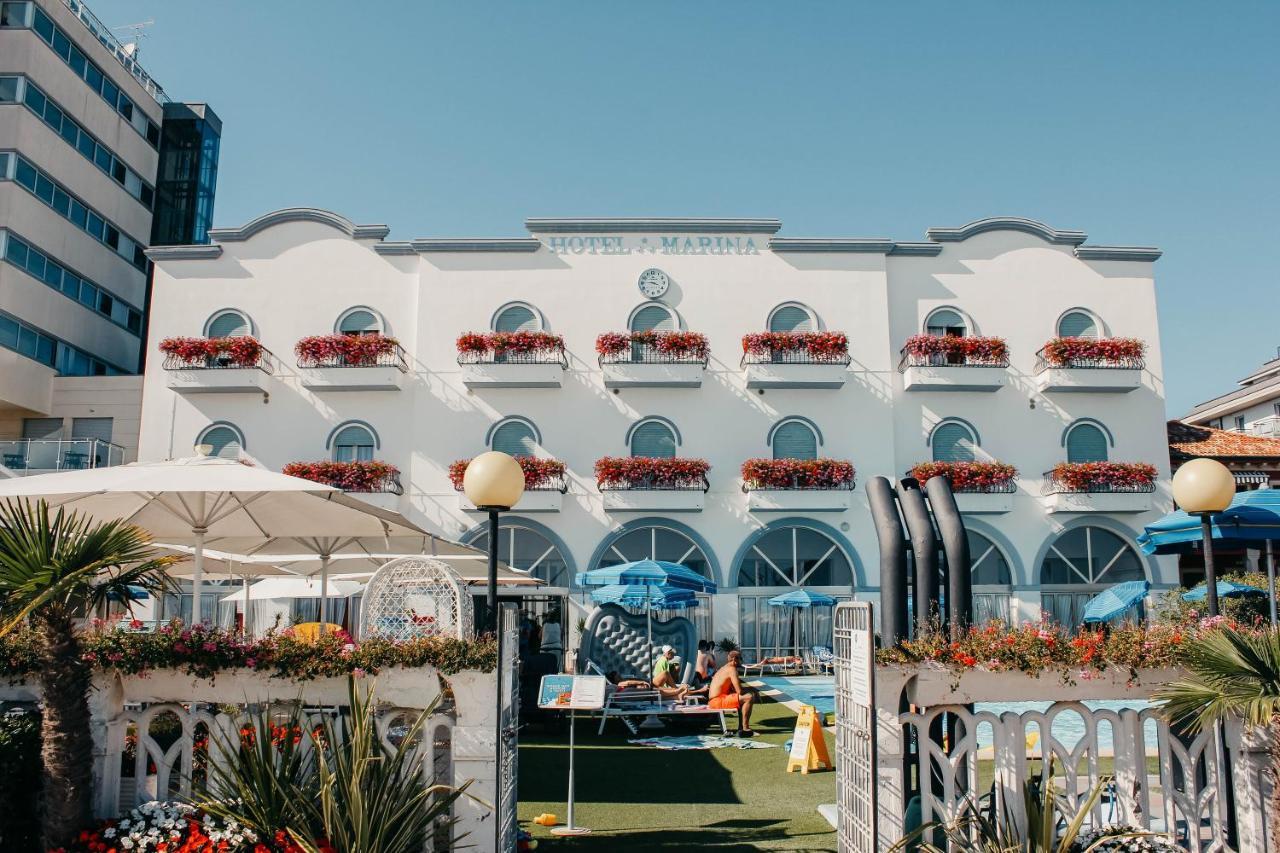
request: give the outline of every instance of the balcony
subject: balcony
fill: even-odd
[[[466,333],[458,338],[458,363],[462,369],[464,386],[472,390],[487,388],[559,388],[568,365],[562,336],[543,332],[515,332],[511,333]]]
[[[181,394],[211,393],[263,393],[274,370],[274,356],[255,339],[248,336],[216,339],[194,338],[172,338],[161,341],[160,350],[166,355],[162,367],[168,374],[167,387]]]
[[[514,510],[520,513],[546,513],[559,512],[562,508],[564,496],[567,492],[566,465],[558,460],[526,456],[515,456],[525,475],[525,490]],[[448,472],[451,482],[458,493],[459,507],[463,512],[483,512],[463,494],[463,479],[469,460],[460,460],[451,464]]]
[[[18,439],[14,440],[0,440],[0,461],[9,472],[18,476],[73,470],[82,470],[123,465],[124,448],[98,439]]]
[[[1253,422],[1249,425],[1247,430],[1248,434],[1259,437],[1276,438],[1280,438],[1280,415],[1273,415],[1265,417]]]
[[[916,335],[908,340],[901,352],[899,371],[903,374],[904,392],[952,392],[957,391],[994,392],[1007,385],[1007,369],[1009,365],[1007,346],[1001,338]]]
[[[1037,354],[1035,377],[1037,389],[1042,392],[1065,393],[1128,393],[1140,387],[1144,362],[1145,344],[1141,341],[1123,338],[1103,339],[1077,338],[1058,338],[1050,341]]]
[[[838,332],[811,332],[791,333],[779,332],[775,333],[757,333],[744,336],[742,366],[746,374],[747,387],[751,389],[833,389],[842,387],[845,383],[850,362],[847,336]]]
[[[326,335],[304,338],[294,347],[302,377],[302,387],[315,392],[376,391],[399,391],[408,369],[407,359],[403,349],[395,339],[378,335],[363,336],[347,335]]]
[[[921,462],[908,471],[908,475],[923,484],[933,477],[943,476],[949,480],[959,511],[963,514],[1001,514],[1012,511],[1013,496],[1017,490],[1016,480],[1017,470],[1014,466],[996,461],[952,462],[935,462]]]
[[[851,493],[855,486],[855,469],[849,461],[834,459],[785,459],[752,459],[744,462],[741,471],[743,482],[742,489],[748,498],[748,509],[753,512],[842,512],[850,509]]]
[[[596,346],[606,388],[700,388],[709,357],[709,349],[705,337],[696,332],[658,332],[610,333],[598,337]]]
[[[675,513],[701,512],[705,506],[705,494],[710,488],[706,475],[710,467],[706,460],[679,458],[605,457],[596,462],[595,471],[605,510],[609,512],[652,512]]]
[[[1046,510],[1051,513],[1137,513],[1152,510],[1156,471],[1154,466],[1144,463],[1097,462],[1093,463],[1061,463],[1051,471],[1044,474],[1043,493]]]
[[[402,496],[403,492],[398,468],[388,463],[374,460],[336,461],[293,462],[284,466],[282,473],[330,486],[350,494],[363,495],[383,495]]]

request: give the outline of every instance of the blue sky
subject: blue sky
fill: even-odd
[[[1227,389],[1280,346],[1280,281],[1268,254],[1280,222],[1280,50],[1280,3],[761,3],[593,2],[449,3],[208,0],[96,0],[91,7],[110,26],[155,19],[142,44],[142,62],[174,98],[209,102],[225,122],[215,222],[233,226],[274,208],[307,204],[333,209],[359,222],[386,222],[394,237],[523,234],[523,218],[535,215],[701,215],[778,217],[791,236],[848,235],[921,239],[926,228],[1012,213],[1087,232],[1094,243],[1161,246],[1157,278],[1170,415]]]

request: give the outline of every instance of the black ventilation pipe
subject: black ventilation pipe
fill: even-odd
[[[881,617],[881,642],[885,648],[896,646],[909,637],[909,617],[907,603],[907,578],[906,541],[893,488],[885,476],[872,477],[865,487],[878,539],[880,557]]]
[[[932,521],[918,481],[913,478],[905,478],[899,482],[897,489],[898,498],[911,542],[915,568],[914,575],[913,607],[916,636],[922,636],[937,626],[940,620],[939,595],[938,549]]]
[[[973,621],[971,559],[966,532],[948,479],[940,476],[929,479],[924,488],[940,535],[948,569],[946,594],[947,622],[953,639],[962,634]]]

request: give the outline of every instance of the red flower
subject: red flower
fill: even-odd
[[[998,366],[1008,366],[1008,344],[1000,337],[976,337],[916,335],[908,339],[903,348],[903,354],[918,362],[929,364],[943,364]]]
[[[386,462],[365,460],[341,462],[328,461],[310,462],[293,462],[284,466],[282,473],[332,486],[348,492],[369,493],[393,490],[398,483],[399,468]]]
[[[852,485],[854,481],[855,467],[848,461],[824,458],[808,460],[798,459],[775,459],[758,458],[745,461],[740,471],[747,490],[768,489],[834,489]]]
[[[664,355],[677,359],[693,361],[705,361],[709,355],[709,345],[705,335],[696,332],[647,330],[625,333],[603,333],[597,337],[596,350],[601,357],[615,358],[625,353],[630,345],[635,344],[649,346]]]
[[[922,483],[939,476],[948,478],[954,492],[983,492],[992,491],[1011,482],[1017,475],[1017,468],[1006,463],[990,461],[992,462],[926,462],[918,463],[909,470],[908,475]]]
[[[529,456],[515,456],[514,458],[523,470],[526,490],[554,487],[563,477],[567,469],[565,463],[554,459],[547,459]],[[454,461],[449,467],[448,474],[451,482],[456,490],[461,491],[466,469],[471,460],[467,459]]]
[[[1101,362],[1103,366],[1126,367],[1142,367],[1141,361],[1145,353],[1145,342],[1131,338],[1107,338],[1059,337],[1048,340],[1043,349],[1044,360],[1052,367],[1069,367],[1079,362],[1087,362],[1093,365]]]
[[[250,335],[224,338],[193,338],[177,337],[161,340],[159,350],[180,366],[193,367],[205,366],[212,362],[238,367],[254,367],[258,365],[264,352],[262,345]]]
[[[598,488],[647,488],[654,489],[692,487],[703,485],[710,466],[706,460],[686,458],[610,457],[603,457],[594,464]]]
[[[518,332],[463,333],[456,341],[457,351],[461,354],[480,356],[489,354],[496,356],[511,354],[520,354],[545,353],[559,355],[564,352],[564,341],[561,335],[537,331],[522,331]]]
[[[843,361],[848,355],[848,338],[844,332],[764,332],[745,335],[742,340],[744,354],[767,358],[776,353],[804,351],[812,358],[819,361]]]
[[[1066,491],[1087,493],[1119,489],[1141,490],[1150,487],[1155,481],[1157,474],[1156,467],[1148,463],[1096,462],[1078,463],[1064,462],[1056,465],[1051,473],[1051,479],[1058,486]]]
[[[375,335],[331,334],[303,338],[294,345],[299,367],[342,366],[367,366],[377,364],[380,358],[394,353],[399,345],[397,339],[379,334]]]

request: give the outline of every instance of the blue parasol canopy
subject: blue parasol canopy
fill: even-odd
[[[114,590],[108,591],[107,598],[110,601],[133,601],[146,600],[150,598],[148,590],[144,587],[130,584],[126,586],[126,591],[124,595]]]
[[[634,585],[667,586],[707,593],[716,593],[716,584],[681,564],[654,560],[642,560],[577,573],[575,581],[578,586]]]
[[[771,606],[797,608],[807,608],[815,606],[830,606],[836,604],[836,599],[826,594],[812,592],[806,589],[796,589],[769,599],[767,603]]]
[[[1266,596],[1268,592],[1259,588],[1226,580],[1219,580],[1216,584],[1218,598],[1233,597]],[[1202,601],[1206,599],[1208,590],[1207,583],[1202,583],[1182,595],[1184,601]]]
[[[1109,622],[1123,615],[1144,600],[1150,589],[1149,583],[1144,580],[1119,583],[1111,586],[1088,601],[1084,609],[1082,619],[1083,623],[1100,623]]]
[[[1280,540],[1280,489],[1259,489],[1237,493],[1227,509],[1210,517],[1213,540],[1226,547],[1259,547],[1265,540]],[[1189,552],[1202,542],[1202,528],[1200,518],[1181,511],[1176,511],[1145,527],[1144,533],[1138,537],[1138,543],[1145,554],[1176,554]]]
[[[626,607],[654,610],[685,609],[698,606],[699,602],[694,591],[668,586],[637,584],[613,584],[593,590],[591,594],[592,600],[599,604],[611,603]]]

